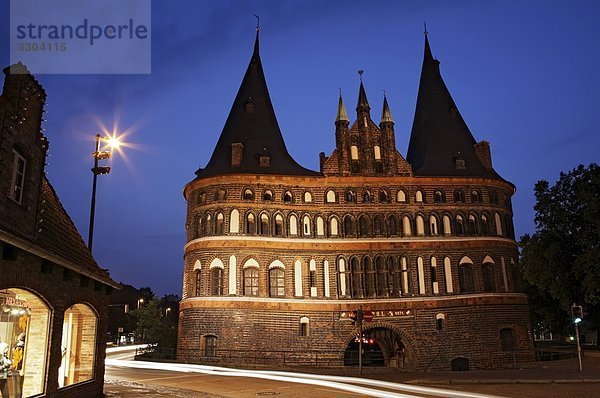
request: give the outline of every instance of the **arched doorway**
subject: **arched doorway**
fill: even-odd
[[[370,366],[375,367],[379,366],[406,369],[412,368],[412,359],[407,346],[398,332],[390,328],[382,326],[378,326],[367,329],[364,329],[362,334],[363,348],[363,352],[362,365],[366,367]],[[358,366],[359,340],[357,335],[348,344],[344,356],[344,366]]]

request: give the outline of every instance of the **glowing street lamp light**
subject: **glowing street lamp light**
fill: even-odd
[[[171,311],[171,310],[170,306],[169,308],[166,308],[165,313],[165,319],[167,316],[169,311]]]
[[[102,137],[101,134],[96,134],[95,150],[92,154],[94,161],[94,166],[91,170],[93,174],[93,182],[91,204],[89,229],[88,242],[88,247],[91,253],[92,249],[95,212],[96,191],[97,183],[97,176],[110,173],[111,168],[108,166],[99,166],[99,160],[108,160],[111,156],[111,151],[106,149],[100,151],[100,143],[102,139],[107,143],[106,148],[118,148],[120,144],[118,137],[114,136]]]
[[[137,309],[139,310],[141,302],[142,303],[144,303],[144,299],[142,298],[141,298],[137,300]]]

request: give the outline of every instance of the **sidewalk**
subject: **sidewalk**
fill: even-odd
[[[106,398],[163,398],[167,397],[174,398],[219,398],[221,396],[183,389],[178,389],[156,385],[143,384],[126,381],[109,380],[104,383],[104,394]]]

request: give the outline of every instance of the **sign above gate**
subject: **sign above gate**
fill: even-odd
[[[413,316],[413,311],[409,309],[405,310],[382,310],[368,311],[372,312],[373,320],[381,319],[398,318],[402,318],[409,317]],[[353,320],[350,316],[352,311],[343,311],[339,313],[339,320]],[[369,310],[365,310],[365,314],[366,312]]]

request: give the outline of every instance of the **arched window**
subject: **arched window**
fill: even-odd
[[[482,198],[481,194],[479,190],[472,190],[471,193],[471,202],[474,203],[480,203],[482,202]]]
[[[358,147],[356,145],[352,145],[350,149],[351,149],[351,160],[355,161],[359,159]]]
[[[418,257],[417,260],[417,271],[418,293],[421,294],[425,294],[425,281],[424,268],[423,261],[422,257]]]
[[[389,256],[387,259],[387,269],[389,273],[388,284],[388,290],[389,296],[398,297],[402,295],[402,277],[401,270],[397,256]]]
[[[303,198],[305,203],[311,203],[313,200],[313,196],[310,192],[306,191],[307,192],[304,192]]]
[[[244,282],[244,296],[258,296],[259,292],[259,268],[252,266],[244,268],[243,272]]]
[[[248,188],[244,190],[243,195],[243,199],[246,200],[254,200],[254,192],[250,189]]]
[[[483,261],[482,268],[483,282],[483,286],[484,292],[495,292],[496,290],[495,276],[494,267],[494,263],[491,257],[486,256]]]
[[[197,236],[204,236],[205,232],[204,228],[204,224],[202,215],[199,215],[197,219]]]
[[[388,234],[390,236],[394,236],[398,235],[398,233],[397,220],[395,215],[390,215],[388,218],[387,222]]]
[[[302,267],[302,263],[299,259],[294,262],[294,295],[297,297],[302,297],[303,295],[303,288]]]
[[[396,195],[396,201],[399,203],[404,203],[408,200],[405,199],[407,198],[406,194],[403,190],[399,190]]]
[[[293,214],[289,216],[289,235],[294,236],[298,235],[298,221],[297,217]]]
[[[459,275],[459,287],[461,293],[471,293],[475,291],[474,287],[473,272],[473,267],[472,262],[469,258],[465,257],[460,261],[458,269]]]
[[[273,268],[269,270],[269,289],[270,297],[285,297],[285,289],[284,270],[280,268]]]
[[[482,215],[481,218],[481,234],[484,236],[488,236],[489,234],[489,223],[488,218],[484,215]]]
[[[363,194],[363,203],[371,203],[373,200],[371,192],[368,190],[366,190]]]
[[[218,201],[222,201],[226,199],[226,191],[223,189],[219,189],[217,192],[216,196],[216,200]]]
[[[382,256],[378,256],[375,258],[376,280],[377,285],[376,288],[376,296],[381,297],[385,297],[389,295],[389,283],[388,278],[389,272],[387,268],[387,265]]]
[[[374,159],[377,161],[381,160],[381,150],[379,145],[375,145],[374,148]]]
[[[360,237],[364,237],[369,235],[368,224],[368,220],[367,216],[363,215],[359,216],[359,220],[358,227],[359,225],[358,232]]]
[[[262,235],[269,235],[270,231],[270,224],[269,217],[266,213],[262,213],[260,216],[260,227],[259,234]]]
[[[503,232],[501,220],[500,215],[497,213],[495,213],[494,218],[496,230],[496,235],[499,236],[503,236]]]
[[[512,223],[512,218],[510,215],[506,214],[504,217],[505,232],[507,237],[514,239],[515,238],[513,222]]]
[[[445,257],[444,260],[444,276],[446,289],[446,293],[453,293],[453,283],[452,274],[451,261],[449,257]]]
[[[458,236],[464,235],[464,221],[462,216],[457,214],[455,224],[455,229],[456,235],[460,235]]]
[[[249,213],[246,218],[246,232],[247,234],[252,235],[256,234],[255,216],[251,213]]]
[[[451,235],[451,224],[450,219],[448,215],[444,215],[443,218],[443,225],[444,235]]]
[[[379,202],[382,203],[389,203],[390,199],[390,195],[389,194],[386,190],[382,189],[379,192]]]
[[[68,308],[64,314],[62,339],[61,346],[64,350],[60,367],[58,371],[59,379],[58,381],[59,387],[62,387],[93,379],[94,375],[96,346],[97,325],[98,321],[96,313],[86,304],[78,303]],[[30,340],[30,335],[28,335],[28,340]]]
[[[434,203],[444,203],[446,202],[445,195],[444,191],[440,189],[434,191]]]
[[[201,271],[200,269],[196,269],[198,270],[194,271],[194,290],[195,296],[201,296]]]
[[[329,233],[330,236],[338,236],[339,234],[339,223],[337,218],[336,217],[332,217],[330,220],[330,224]]]
[[[326,203],[336,203],[336,196],[335,191],[331,190],[328,190],[326,194]]]
[[[408,266],[408,260],[404,255],[401,259],[402,284],[402,293],[405,294],[410,294],[411,292],[411,283],[410,270]]]
[[[366,274],[365,293],[366,297],[374,297],[376,294],[376,271],[371,260],[368,256],[364,256],[362,260],[362,267]]]
[[[17,395],[10,394],[10,389],[24,385],[24,397],[41,396],[47,381],[48,360],[50,353],[49,347],[58,349],[58,342],[50,342],[50,325],[57,322],[47,304],[35,294],[18,288],[10,288],[1,290],[2,302],[0,313],[0,339],[6,351],[7,360],[13,363],[5,361],[4,348],[1,355],[1,375],[0,383],[3,396],[9,398]],[[86,304],[77,304],[68,310],[64,317],[63,342],[65,348],[74,348],[73,352],[64,352],[63,360],[67,355],[70,360],[62,362],[59,379],[61,385],[77,383],[75,376],[80,377],[82,381],[92,378],[95,363],[96,315]],[[76,361],[80,361],[81,368],[75,367]],[[81,359],[79,355],[90,356]],[[91,330],[82,330],[84,326]],[[13,376],[7,375],[11,371]]]
[[[224,231],[224,217],[222,213],[217,213],[216,217],[215,228],[215,234],[218,235],[223,235]]]
[[[490,204],[498,204],[498,196],[497,191],[490,189],[488,192],[489,200]]]
[[[305,337],[309,335],[309,318],[307,317],[301,317],[300,320],[300,336]]]
[[[344,217],[344,236],[346,237],[350,237],[355,235],[354,228],[354,222],[351,216],[348,215]]]
[[[435,294],[439,294],[439,285],[437,279],[437,262],[435,257],[431,257],[430,262],[430,275],[432,291]]]
[[[316,228],[317,236],[324,236],[325,234],[325,230],[324,221],[322,217],[321,216],[317,216],[316,221]]]
[[[438,224],[437,217],[433,216],[435,215],[430,215],[429,220],[429,230],[431,235],[433,236],[438,235]]]
[[[354,190],[350,189],[346,191],[346,193],[345,198],[347,203],[356,203],[357,198],[356,197],[356,193]]]
[[[224,263],[218,258],[214,258],[209,266],[210,274],[210,294],[214,296],[219,296],[223,295],[223,277]]]
[[[291,192],[290,191],[286,191],[283,196],[283,199],[284,203],[289,203],[293,202],[293,196]]]
[[[338,293],[340,297],[351,297],[351,273],[349,269],[346,264],[345,260],[342,258],[338,258],[338,276],[339,280],[338,289]]]
[[[204,336],[204,356],[209,357],[215,357],[217,354],[217,337],[213,335],[206,335],[208,336]]]
[[[206,202],[206,192],[202,192],[199,196],[199,203],[202,204]]]
[[[373,234],[376,236],[381,236],[383,233],[383,220],[381,215],[375,215],[373,221]]]
[[[404,216],[403,219],[403,226],[402,224],[403,231],[403,235],[406,236],[410,236],[412,235],[411,226],[411,222],[409,217],[408,216]]]
[[[309,237],[312,235],[311,226],[311,221],[307,214],[303,218],[303,236],[308,237]]]
[[[350,261],[350,265],[352,288],[352,297],[364,297],[364,270],[360,262],[357,257],[353,257]]]
[[[313,258],[309,262],[309,282],[310,296],[312,297],[316,297],[317,295],[317,271],[316,262]]]
[[[275,218],[274,233],[275,236],[283,236],[284,227],[283,222],[283,216],[280,214],[276,214]]]
[[[417,203],[421,203],[425,202],[425,195],[423,191],[421,190],[417,190],[415,194],[415,202]]]
[[[265,190],[263,193],[263,201],[272,201],[273,199],[273,192],[270,190]]]
[[[417,235],[424,235],[425,233],[424,224],[424,220],[422,216],[421,215],[417,215],[416,220],[416,231]]]
[[[440,313],[436,314],[436,330],[440,331],[443,330],[444,326],[445,315],[443,313]]]
[[[207,236],[208,235],[212,235],[213,232],[212,219],[210,214],[207,214],[206,216],[205,227]]]
[[[467,233],[472,236],[477,234],[477,230],[476,225],[477,224],[475,215],[471,214],[470,214],[468,219],[467,228]]]
[[[461,189],[455,189],[454,192],[454,202],[457,203],[465,203],[465,198],[464,191]]]
[[[230,214],[229,229],[229,233],[233,233],[235,234],[239,233],[240,223],[240,215],[238,210],[237,209],[233,209]]]

